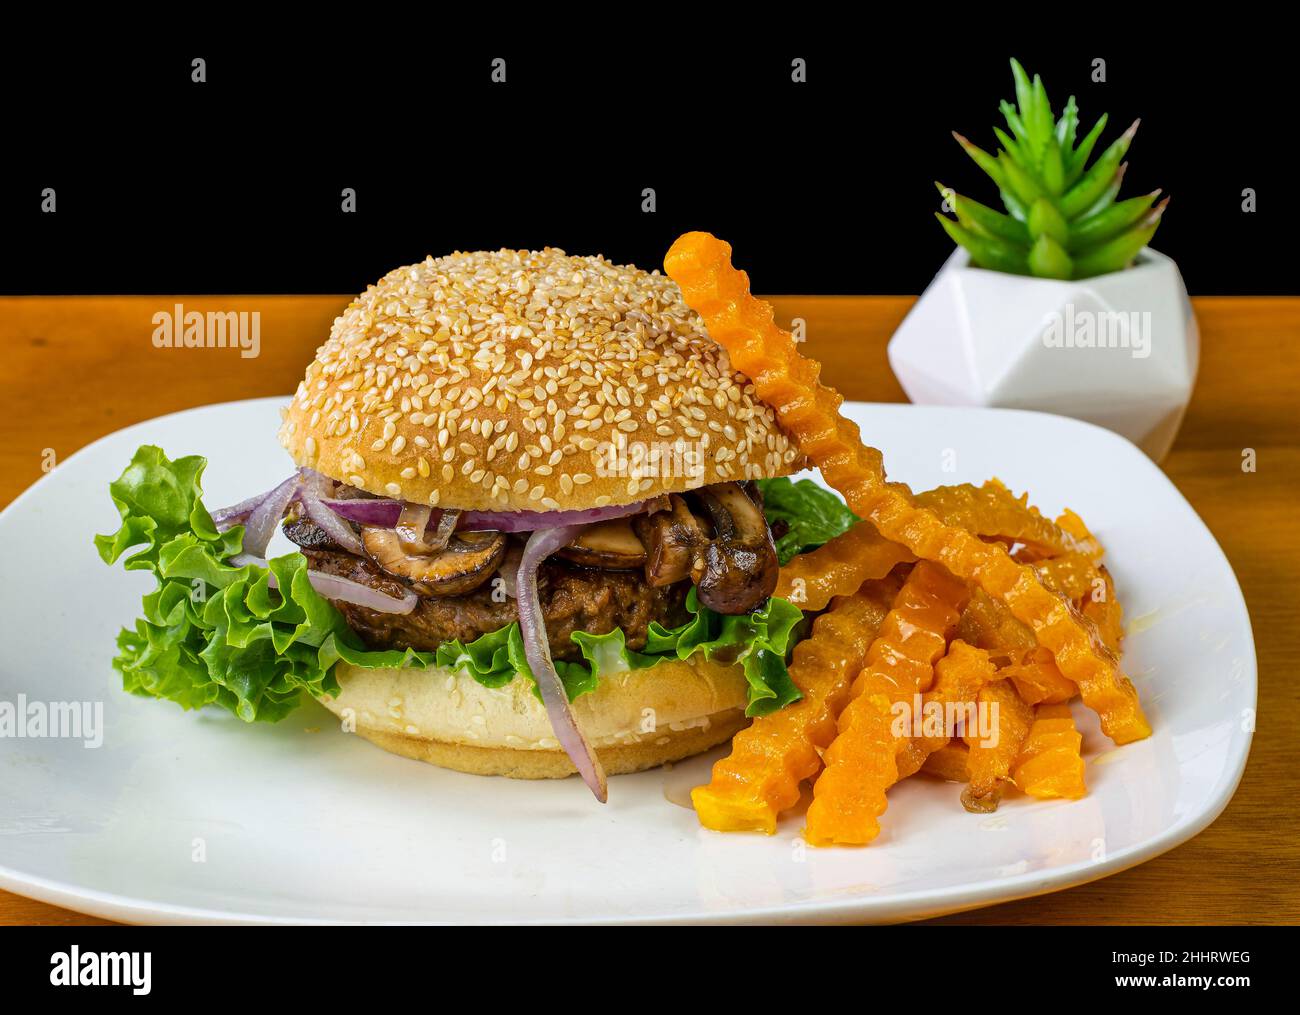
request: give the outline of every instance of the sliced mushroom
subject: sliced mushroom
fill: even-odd
[[[283,523],[283,531],[287,538],[303,549],[327,551],[337,551],[342,549],[330,535],[307,516],[300,503],[295,503],[287,510]]]
[[[712,519],[715,535],[706,548],[704,574],[696,582],[699,599],[707,607],[719,613],[733,615],[748,612],[756,608],[773,593],[777,584],[779,567],[774,543],[762,510],[737,483],[724,483],[702,488],[696,493]]]
[[[455,534],[441,551],[427,554],[411,554],[403,545],[402,539],[393,529],[367,525],[362,530],[362,542],[366,552],[382,570],[391,575],[413,582],[417,592],[436,597],[461,595],[476,589],[495,573],[505,556],[507,545],[506,535],[498,532],[467,532]]]
[[[633,529],[646,551],[645,571],[647,583],[655,587],[666,586],[688,578],[698,582],[705,572],[705,550],[710,538],[702,523],[691,511],[683,497],[673,493],[669,498],[669,510],[635,516],[632,520]]]
[[[613,570],[635,570],[645,565],[647,557],[645,546],[634,532],[630,518],[620,518],[593,524],[584,529],[572,543],[558,551],[557,555],[584,566]]]

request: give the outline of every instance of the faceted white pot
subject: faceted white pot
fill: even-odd
[[[1195,380],[1199,358],[1199,331],[1181,275],[1173,260],[1147,247],[1129,269],[1079,281],[1059,281],[1019,276],[970,267],[967,253],[958,247],[894,334],[887,349],[892,369],[913,403],[1011,407],[1051,412],[1092,422],[1125,436],[1158,462],[1167,453],[1177,432]]]

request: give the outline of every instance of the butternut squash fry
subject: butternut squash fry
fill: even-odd
[[[1062,704],[1046,704],[1036,707],[1032,725],[1012,769],[1014,781],[1023,792],[1037,798],[1057,798],[1078,799],[1086,794],[1085,767],[1081,754],[1082,735],[1076,729],[1069,706]]]
[[[995,723],[996,735],[986,740],[968,728],[963,738],[970,749],[968,764],[970,781],[962,796],[963,805],[969,810],[982,813],[995,810],[1000,799],[1004,783],[1010,780],[1012,767],[1019,755],[1034,718],[1034,710],[1021,699],[1012,682],[1001,680],[981,688],[978,696],[980,705],[986,707],[991,720]]]
[[[884,578],[897,564],[914,560],[913,555],[899,544],[885,540],[869,522],[859,522],[815,550],[794,557],[781,569],[775,595],[784,598],[805,611],[817,611],[825,608],[834,596],[853,594],[865,581]]]
[[[969,781],[968,759],[969,749],[960,738],[954,738],[927,757],[921,769],[923,773],[948,781],[964,783]]]
[[[692,799],[702,826],[721,831],[759,831],[774,834],[779,814],[798,802],[801,781],[813,778],[822,767],[820,751],[829,745],[837,730],[835,721],[846,700],[852,680],[865,663],[866,654],[901,584],[897,577],[866,583],[856,594],[832,600],[829,609],[814,622],[810,636],[795,647],[789,673],[804,695],[800,701],[756,720],[733,737],[731,754],[715,763],[710,782],[692,790]]]
[[[898,779],[897,754],[907,744],[907,734],[895,728],[894,702],[911,700],[915,692],[927,690],[933,679],[933,665],[944,654],[968,593],[966,585],[939,566],[923,560],[912,569],[867,653],[867,663],[852,685],[849,702],[840,714],[837,734],[824,755],[825,768],[813,786],[814,796],[807,815],[806,839],[816,845],[869,843],[879,832],[878,818],[886,808],[886,790]]]
[[[934,685],[922,698],[922,710],[937,706],[946,713],[957,710],[974,710],[977,706],[979,692],[986,684],[1000,676],[986,651],[973,647],[960,640],[954,640],[949,646],[946,654],[936,663]],[[945,746],[958,731],[945,727],[944,731],[933,736],[912,736],[900,752],[898,758],[899,779],[906,778],[922,768],[929,755]]]
[[[772,306],[751,296],[747,274],[732,267],[730,246],[707,233],[693,232],[679,237],[665,257],[665,271],[679,285],[686,303],[702,315],[711,337],[728,350],[733,366],[751,380],[759,397],[774,408],[781,425],[858,516],[871,522],[883,537],[902,544],[921,560],[937,561],[958,577],[973,582],[1004,603],[1054,656],[1061,672],[1078,686],[1085,702],[1097,712],[1107,735],[1120,744],[1147,737],[1151,732],[1133,686],[1097,638],[1094,625],[1044,586],[1030,568],[1013,560],[1000,544],[984,542],[968,531],[943,524],[933,512],[915,505],[905,486],[885,481],[881,453],[861,442],[859,428],[839,412],[843,397],[819,381],[821,365],[799,354],[791,335],[775,325]]]

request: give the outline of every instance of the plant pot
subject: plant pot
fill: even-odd
[[[1145,248],[1130,269],[1079,281],[1061,281],[1012,275],[971,267],[967,253],[959,248],[953,253],[894,334],[887,349],[891,367],[913,403],[1012,407],[1050,412],[1092,422],[1127,437],[1158,462],[1172,445],[1193,387],[1199,360],[1199,332],[1185,287],[1174,260]]]

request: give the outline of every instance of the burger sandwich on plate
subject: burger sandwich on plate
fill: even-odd
[[[142,447],[112,490],[123,528],[97,540],[104,559],[154,571],[159,582],[134,627],[122,631],[116,663],[127,690],[193,707],[221,704],[245,720],[279,720],[308,692],[364,737],[386,750],[463,772],[549,779],[577,772],[603,801],[607,774],[632,772],[690,756],[724,741],[749,721],[799,699],[785,662],[804,625],[799,608],[773,595],[782,561],[837,534],[855,520],[839,500],[811,483],[780,479],[804,466],[800,454],[668,277],[548,249],[458,253],[394,270],[352,302],[335,322],[284,413],[279,437],[298,469],[272,490],[210,515],[200,500],[201,457],[168,460],[158,447]],[[297,550],[268,560],[266,547],[279,526]]]

